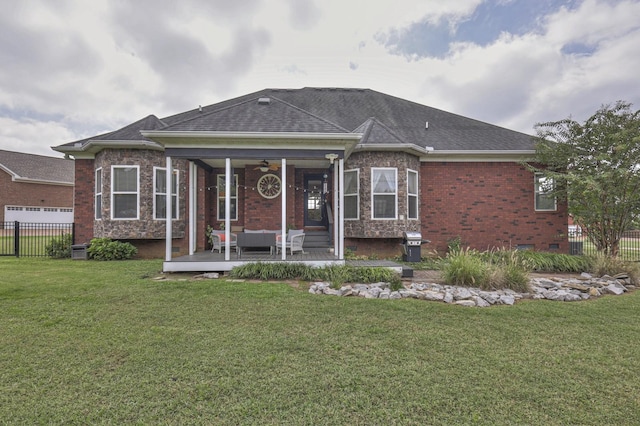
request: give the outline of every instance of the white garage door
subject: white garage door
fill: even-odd
[[[69,208],[47,207],[13,206],[5,206],[5,222],[11,222],[16,221],[34,223],[73,223],[73,209]]]

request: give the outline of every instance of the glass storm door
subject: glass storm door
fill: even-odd
[[[313,175],[305,175],[304,180],[305,219],[304,226],[323,226],[323,175]]]

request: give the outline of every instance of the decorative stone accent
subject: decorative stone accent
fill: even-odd
[[[163,152],[150,150],[105,149],[96,155],[94,169],[102,168],[102,220],[94,220],[94,237],[106,237],[121,240],[152,239],[164,239],[166,234],[166,220],[157,220],[153,218],[154,194],[154,167],[166,168],[166,160]],[[111,220],[111,166],[139,166],[139,195],[140,217],[136,220]],[[187,171],[188,161],[174,159],[171,166],[179,171],[179,205],[178,220],[173,220],[172,238],[184,238],[186,227],[186,207],[184,203],[188,180]]]
[[[469,307],[487,307],[495,305],[513,305],[520,299],[543,299],[568,302],[573,302],[598,297],[603,294],[621,295],[636,288],[631,284],[628,276],[594,278],[583,274],[582,279],[566,278],[534,278],[530,280],[531,293],[518,293],[509,289],[490,291],[484,291],[480,289],[446,285],[434,283],[412,283],[397,291],[391,291],[389,283],[359,284],[345,285],[339,290],[332,289],[329,283],[321,282],[314,283],[310,286],[309,293],[342,296],[358,296],[366,298],[393,299],[410,298],[431,301],[440,301],[446,303]]]
[[[352,154],[345,165],[345,170],[359,169],[360,183],[360,220],[345,220],[345,237],[350,238],[401,238],[404,231],[421,231],[419,219],[413,220],[407,219],[407,170],[410,169],[419,172],[420,168],[419,157],[401,152],[373,152],[367,151]],[[398,218],[394,220],[384,220],[372,219],[371,176],[371,166],[397,168],[397,188]]]

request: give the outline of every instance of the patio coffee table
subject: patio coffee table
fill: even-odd
[[[237,234],[237,257],[240,258],[244,248],[269,248],[270,254],[274,254],[276,243],[276,233],[248,233],[245,232]]]

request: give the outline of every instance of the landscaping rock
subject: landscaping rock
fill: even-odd
[[[389,283],[360,284],[344,285],[338,290],[332,289],[330,283],[321,282],[313,283],[309,289],[309,293],[333,295],[345,297],[353,296],[368,298],[393,299],[410,298],[429,301],[436,301],[468,307],[488,307],[494,305],[513,305],[519,300],[526,298],[536,300],[543,299],[567,302],[574,302],[602,296],[603,294],[616,295],[621,295],[636,288],[630,284],[630,278],[625,274],[619,274],[614,277],[608,276],[597,278],[593,277],[589,274],[582,274],[579,279],[573,278],[531,278],[530,283],[531,293],[519,293],[509,289],[493,291],[485,291],[480,289],[446,285],[424,282],[413,282],[398,291],[391,291]]]
[[[213,272],[208,272],[210,273],[205,273],[198,275],[197,275],[193,278],[200,279],[218,279],[219,277],[219,273]]]
[[[461,300],[466,300],[471,298],[472,297],[472,293],[471,292],[468,288],[464,287],[459,287],[454,290],[453,295],[454,299],[458,301]]]
[[[604,289],[606,293],[615,295],[619,295],[623,294],[626,290],[626,289],[622,284],[616,283],[612,283],[608,285],[607,285]]]
[[[500,298],[500,303],[507,305],[512,305],[515,303],[515,299],[513,296],[509,295],[501,295]]]

